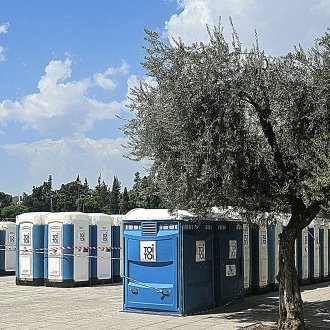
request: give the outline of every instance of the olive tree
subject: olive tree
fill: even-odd
[[[150,171],[166,199],[166,203],[173,208],[184,208],[203,214],[213,206],[236,206],[250,212],[287,212],[291,214],[290,220],[280,236],[279,294],[280,298],[279,329],[302,329],[304,325],[302,302],[294,260],[294,246],[296,237],[317,215],[321,209],[328,206],[330,179],[330,38],[329,31],[315,42],[314,46],[306,52],[299,46],[285,56],[269,56],[259,49],[258,43],[247,49],[243,49],[235,30],[231,41],[227,42],[220,26],[210,31],[210,43],[185,44],[179,40],[172,45],[161,39],[156,32],[147,31],[146,57],[143,65],[154,82],[151,86],[143,82],[133,90],[130,105],[135,115],[124,128],[129,139],[130,155],[133,159],[147,158],[154,161]]]

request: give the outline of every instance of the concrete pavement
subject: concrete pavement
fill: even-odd
[[[0,278],[0,329],[108,329],[185,329],[189,330],[200,329],[226,329],[226,330],[243,328],[260,322],[264,324],[274,325],[277,319],[278,299],[276,293],[247,297],[244,301],[232,306],[227,307],[215,313],[183,317],[142,314],[122,312],[122,285],[114,285],[74,288],[29,287],[23,286],[16,286],[14,276]],[[329,283],[304,287],[302,295],[305,302],[305,311],[306,323],[309,329],[330,329],[330,281]]]

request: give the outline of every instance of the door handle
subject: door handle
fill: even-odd
[[[138,288],[130,288],[130,291],[134,294],[138,294],[139,290]]]
[[[162,294],[165,295],[170,295],[171,294],[171,290],[162,290]]]

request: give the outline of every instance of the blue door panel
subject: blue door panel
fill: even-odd
[[[126,308],[146,309],[172,312],[176,312],[178,308],[177,287],[178,287],[177,272],[177,234],[169,234],[150,237],[137,237],[133,235],[125,235],[125,250],[127,262],[125,272],[126,277],[125,304]],[[140,261],[140,241],[155,241],[156,245],[156,261]]]

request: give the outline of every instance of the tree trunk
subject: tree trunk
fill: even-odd
[[[305,328],[303,313],[303,302],[301,298],[300,288],[299,286],[295,264],[295,240],[299,232],[298,229],[285,227],[283,231],[280,235],[279,256],[279,272],[278,276],[279,282],[279,316],[278,329],[292,330]]]

